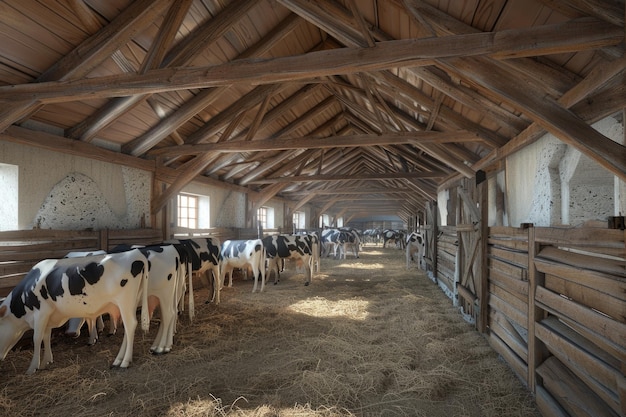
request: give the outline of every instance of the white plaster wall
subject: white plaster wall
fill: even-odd
[[[449,194],[449,190],[443,190],[438,192],[437,199],[437,205],[439,212],[439,216],[442,226],[447,226],[448,206]]]
[[[624,189],[623,181],[616,180],[614,176],[595,161],[579,153],[576,149],[565,144],[551,134],[547,135],[506,159],[506,212],[510,226],[517,227],[522,223],[532,223],[538,226],[553,226],[562,224],[565,219],[570,225],[576,226],[590,220],[606,221],[618,206],[624,207],[624,193],[619,194],[618,189]],[[596,130],[615,141],[624,143],[623,121],[613,117],[608,117],[593,125]],[[566,200],[567,207],[562,207],[562,194]],[[568,218],[564,219],[562,214],[569,212]],[[569,179],[569,185],[565,182]]]
[[[142,216],[146,224],[150,224],[150,209],[151,173],[114,164],[50,151],[8,142],[0,142],[0,162],[19,166],[18,217],[18,229],[29,229],[39,225],[47,228],[70,229],[97,228],[131,228],[140,227]]]

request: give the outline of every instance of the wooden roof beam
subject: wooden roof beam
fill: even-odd
[[[90,99],[162,92],[183,89],[205,88],[229,85],[234,83],[263,84],[301,80],[309,80],[315,77],[406,67],[430,65],[434,60],[460,56],[466,57],[484,55],[500,59],[579,51],[619,44],[624,38],[623,28],[591,19],[576,19],[562,24],[461,35],[454,35],[435,38],[412,39],[378,42],[374,48],[358,48],[352,47],[312,52],[302,55],[264,59],[237,59],[224,64],[201,67],[169,68],[153,70],[141,75],[120,74],[76,80],[43,82],[35,84],[21,84],[0,87],[0,101],[40,100],[45,103],[74,101],[86,98]],[[520,44],[520,39],[528,41]]]

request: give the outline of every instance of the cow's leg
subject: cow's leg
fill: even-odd
[[[47,319],[43,320],[41,318],[35,321],[35,328],[33,334],[33,338],[34,350],[30,365],[27,370],[26,374],[33,374],[36,370],[40,368],[41,358],[41,345],[44,338],[47,330]],[[47,345],[46,351],[49,351],[49,358],[47,353],[45,358],[52,361],[52,356],[51,351]],[[49,335],[48,337],[48,343],[49,345]]]
[[[87,322],[89,334],[89,338],[87,343],[90,347],[96,343],[97,343],[98,337],[98,324],[97,322],[99,318],[101,321],[101,316],[97,316],[99,317],[96,319],[91,318],[87,319]]]
[[[188,299],[189,317],[190,323],[195,316],[195,306],[193,288],[193,278],[192,273],[186,274],[179,272],[180,276],[181,275],[179,279],[184,281],[185,277],[189,278],[188,279]]]
[[[284,259],[276,257],[271,259],[270,258],[269,267],[265,277],[269,278],[273,270],[274,274],[274,283],[275,285],[279,282],[280,278],[280,272],[278,263],[280,260],[280,262],[282,266],[282,270],[284,271]]]
[[[173,342],[173,335],[175,331],[174,323],[177,315],[176,313],[175,304],[172,300],[167,300],[167,296],[159,297],[159,302],[161,314],[161,322],[153,344],[149,351],[154,354],[161,354],[170,352]]]
[[[132,361],[133,353],[134,334],[137,326],[137,321],[135,308],[126,308],[125,310],[121,310],[121,315],[124,328],[124,337],[119,351],[113,363],[114,367],[118,366],[121,368],[127,368]],[[127,305],[133,305],[131,302]]]
[[[310,284],[312,276],[312,269],[313,257],[309,256],[307,260],[306,258],[304,263],[306,276],[306,280],[304,285],[307,286]]]
[[[254,277],[254,283],[252,291],[253,293],[256,292],[257,288],[257,284],[258,278],[257,268],[253,267],[252,270]]]
[[[261,280],[261,285],[260,292],[263,292],[264,290],[266,275],[265,266],[263,260],[258,268],[259,271],[258,272],[260,276]]]
[[[211,301],[215,302],[216,305],[220,303],[220,293],[223,286],[223,282],[220,277],[219,267],[216,265],[210,270],[213,277],[213,295]]]

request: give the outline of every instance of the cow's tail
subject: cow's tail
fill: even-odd
[[[189,293],[188,295],[189,299],[188,304],[189,302],[189,318],[191,323],[195,315],[194,295],[193,290],[193,274],[191,264],[187,264],[186,272],[188,280]],[[207,274],[204,271],[203,274]]]
[[[141,327],[144,332],[148,332],[150,323],[149,311],[148,302],[148,281],[149,277],[148,264],[147,259],[144,263],[144,267],[142,275],[141,296],[142,301],[141,316]]]

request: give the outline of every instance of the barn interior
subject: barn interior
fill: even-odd
[[[621,0],[70,0],[60,1],[6,0],[0,1],[0,251],[0,292],[7,293],[38,259],[74,249],[107,249],[119,243],[136,243],[207,234],[225,238],[334,226],[401,229],[423,232],[426,246],[424,271],[462,309],[535,396],[543,416],[626,415],[626,259],[624,227],[626,208],[626,110],[625,1]],[[176,223],[179,195],[199,196],[211,218],[187,228]],[[550,374],[556,356],[574,375],[565,389]],[[275,219],[268,223],[258,213],[268,208]]]
[[[4,1],[1,20],[3,45],[0,66],[0,139],[129,164],[150,163],[163,189],[152,197],[151,212],[156,213],[186,185],[195,180],[226,183],[249,194],[257,207],[274,196],[356,218],[380,215],[399,216],[405,223],[436,198],[438,190],[462,178],[475,178],[477,172],[493,170],[504,158],[550,132],[623,180],[626,164],[623,146],[599,134],[589,125],[624,109],[624,1],[401,1],[397,0],[345,1],[112,1],[87,0],[66,2]]]

